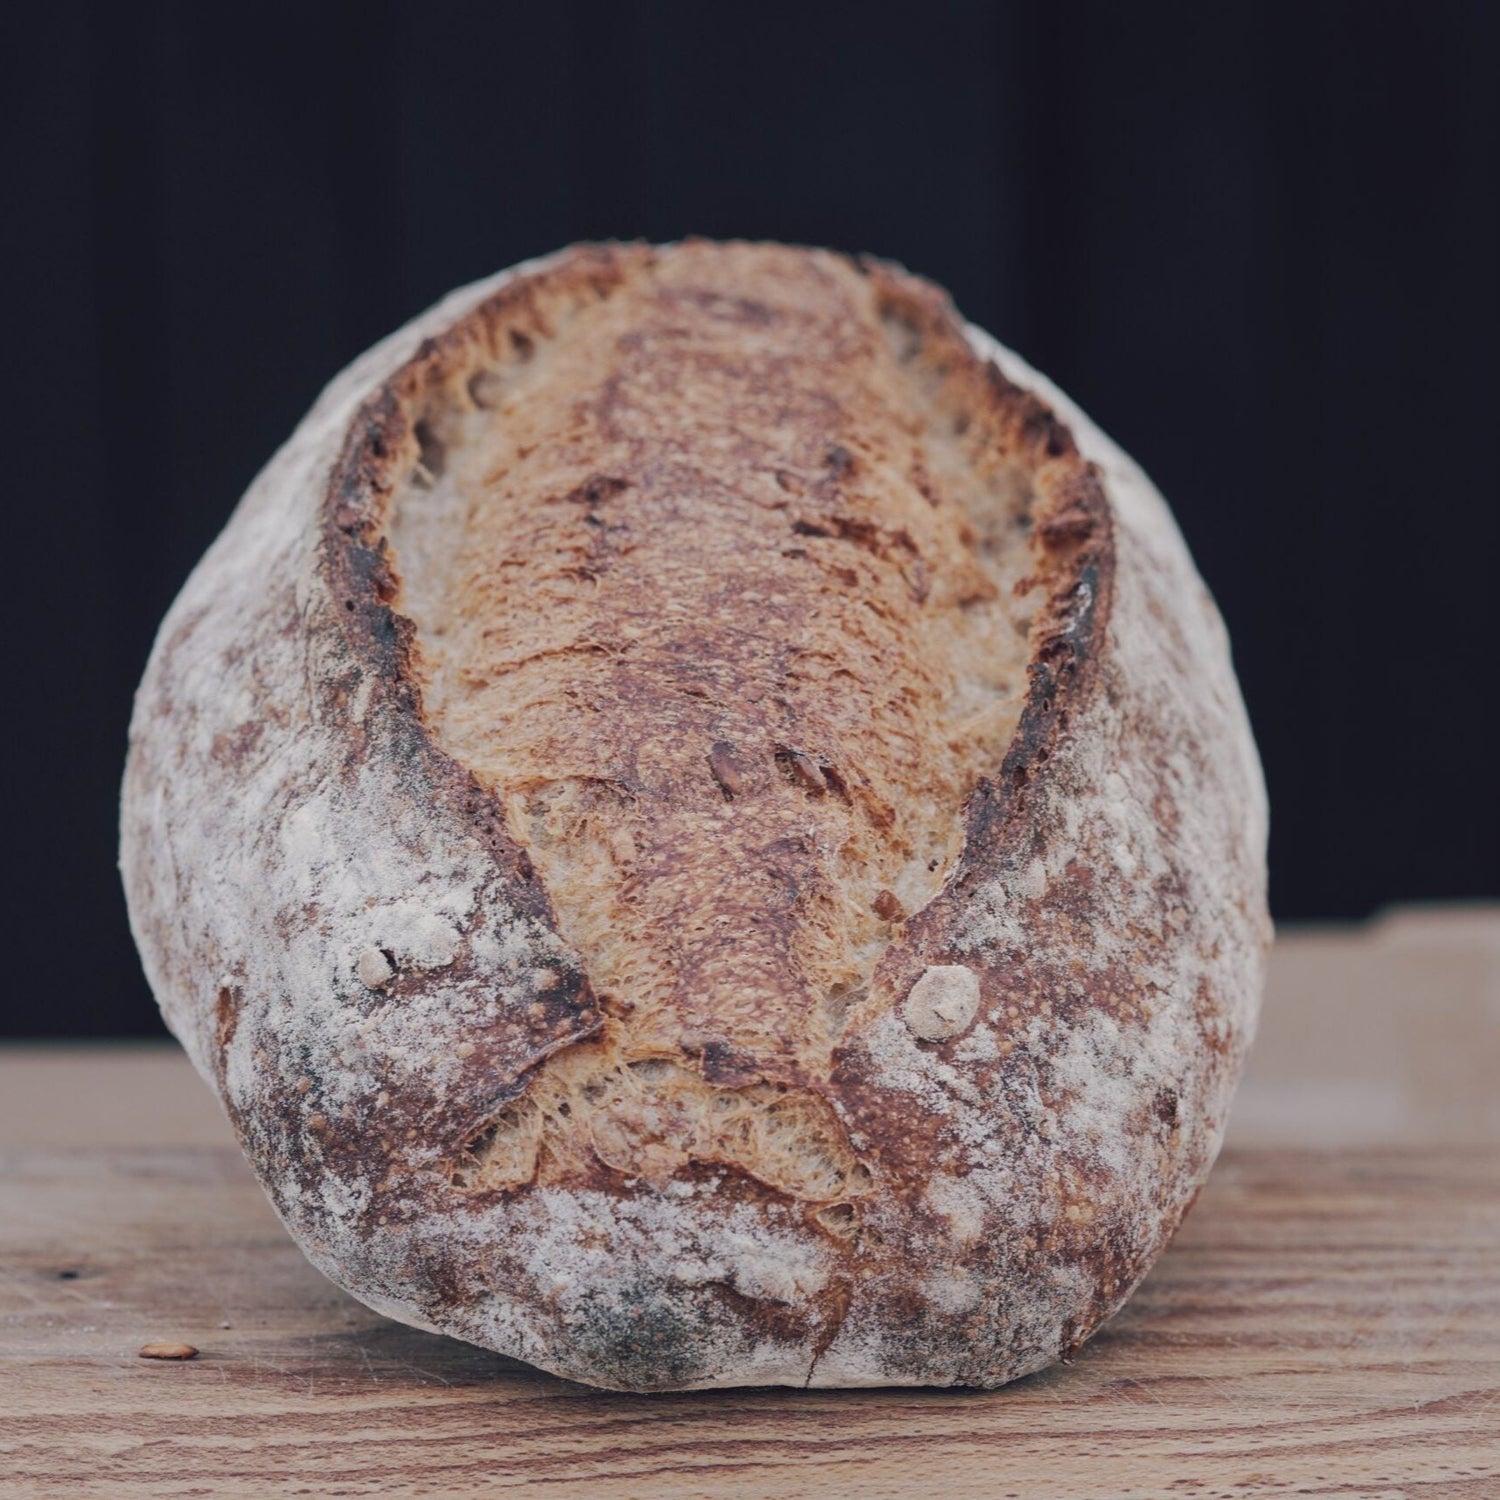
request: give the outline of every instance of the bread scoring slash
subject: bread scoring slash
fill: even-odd
[[[1065,1356],[1117,1309],[1168,1241],[1211,1166],[1257,1010],[1267,940],[1264,791],[1220,622],[1162,502],[1140,471],[1039,375],[955,315],[940,291],[888,264],[781,245],[579,246],[456,293],[345,370],[255,484],[166,617],[138,696],[122,805],[122,862],[136,940],[168,1022],[219,1095],[279,1215],[316,1265],[373,1308],[596,1385],[635,1390],[737,1385],[1001,1384]]]

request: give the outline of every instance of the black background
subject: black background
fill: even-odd
[[[452,286],[580,237],[764,236],[881,252],[949,286],[961,308],[1049,373],[1148,467],[1167,495],[1227,619],[1272,792],[1273,907],[1279,919],[1359,916],[1393,900],[1500,896],[1500,756],[1487,728],[1497,680],[1497,174],[1500,5],[1484,4],[805,4],[82,5],[14,8],[0,50],[7,192],[0,239],[5,292],[7,864],[12,879],[0,1030],[38,1034],[136,1034],[159,1026],[128,937],[114,863],[115,807],[129,705],[157,620],[249,480],[338,367]]]

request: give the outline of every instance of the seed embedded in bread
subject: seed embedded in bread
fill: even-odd
[[[973,1022],[980,1003],[979,975],[964,965],[933,965],[926,968],[909,992],[902,1008],[903,1020],[916,1037],[926,1041],[944,1041],[959,1035]]]

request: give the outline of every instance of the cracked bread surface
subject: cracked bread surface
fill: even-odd
[[[1116,1308],[1162,1248],[1207,1172],[1253,1023],[1266,941],[1263,790],[1217,616],[1150,482],[1042,377],[956,318],[940,292],[891,266],[787,246],[582,246],[459,292],[345,371],[261,477],[166,619],[138,698],[122,811],[122,861],[136,939],[167,1019],[221,1097],[276,1208],[315,1264],[374,1307],[596,1384],[634,1390],[740,1384],[1002,1383],[1067,1353]]]
[[[962,845],[964,804],[981,777],[999,768],[1024,702],[1031,498],[1025,474],[936,370],[944,356],[847,260],[777,247],[689,245],[640,256],[608,298],[552,306],[507,333],[501,358],[434,391],[421,419],[422,456],[392,498],[387,527],[400,612],[414,622],[424,712],[438,744],[480,778],[540,872],[562,936],[578,953],[608,1019],[589,1047],[552,1059],[464,1175],[476,1185],[566,1180],[593,1157],[631,1175],[668,1176],[691,1160],[731,1164],[800,1197],[839,1197],[858,1169],[835,1116],[819,1095],[849,1008],[863,1001],[891,930],[940,890]],[[651,1058],[693,1062],[654,1070],[646,1090],[632,1085]]]

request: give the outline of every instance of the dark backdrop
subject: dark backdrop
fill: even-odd
[[[1500,896],[1500,801],[1487,716],[1496,685],[1497,142],[1498,6],[1486,3],[1219,4],[663,4],[137,5],[15,7],[0,50],[7,183],[0,247],[5,276],[7,865],[13,879],[0,1029],[43,1034],[145,1032],[159,1026],[129,941],[114,865],[115,804],[130,696],[160,615],[244,487],[329,377],[353,355],[454,285],[580,237],[765,236],[879,252],[943,282],[966,311],[1059,380],[1160,482],[1227,617],[1272,790],[1274,908],[1279,918],[1354,917],[1392,900]]]

